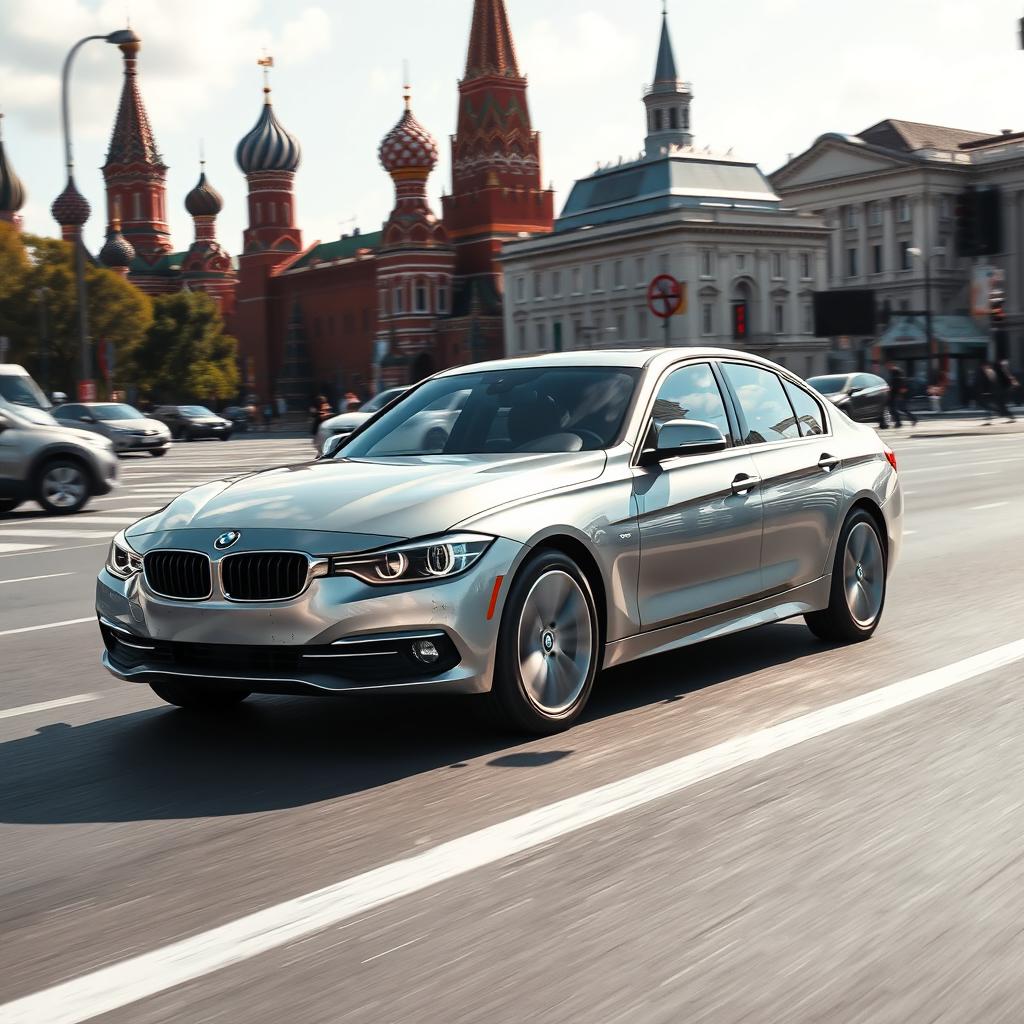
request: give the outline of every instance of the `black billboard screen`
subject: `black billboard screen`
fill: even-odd
[[[814,293],[814,307],[815,335],[819,337],[856,336],[874,335],[876,327],[875,291],[871,290],[845,290],[818,292]]]

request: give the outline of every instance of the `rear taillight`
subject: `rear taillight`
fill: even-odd
[[[898,471],[897,460],[895,452],[887,446],[884,446],[884,455],[894,471]]]

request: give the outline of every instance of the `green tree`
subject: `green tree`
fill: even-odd
[[[9,360],[27,365],[46,387],[71,393],[79,376],[80,358],[76,286],[72,245],[62,240],[17,234],[7,225],[0,224],[0,256],[0,332],[11,339]],[[90,336],[94,342],[111,341],[115,350],[115,386],[130,383],[126,375],[134,348],[142,341],[152,321],[152,301],[120,275],[89,262],[85,269]],[[100,377],[94,356],[93,375]]]
[[[153,321],[143,341],[134,349],[132,365],[134,376],[142,391],[154,401],[196,400],[205,402],[230,398],[238,392],[237,341],[224,333],[222,320],[214,300],[203,292],[182,292],[156,297],[153,301]]]

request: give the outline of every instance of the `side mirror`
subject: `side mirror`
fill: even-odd
[[[96,423],[97,421],[95,417],[90,414],[86,413],[80,416],[80,421],[86,423]]]
[[[334,434],[325,439],[320,455],[320,459],[329,459],[333,457],[341,447],[346,440],[348,435]]]
[[[654,445],[644,452],[644,462],[649,463],[687,455],[705,454],[721,451],[727,448],[727,441],[721,430],[713,424],[697,420],[670,420],[657,427]]]
[[[857,386],[853,386],[849,388],[847,394],[852,397],[862,392],[864,388]]]

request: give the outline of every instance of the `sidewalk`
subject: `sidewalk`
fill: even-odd
[[[902,438],[925,438],[1006,435],[1019,434],[1024,435],[1024,409],[1016,407],[1012,410],[1017,418],[1015,423],[1005,423],[1001,417],[993,417],[990,421],[974,410],[964,410],[962,414],[930,414],[916,413],[918,420],[917,426],[911,426],[905,422],[901,428],[893,427],[879,431],[880,436],[898,436]]]

